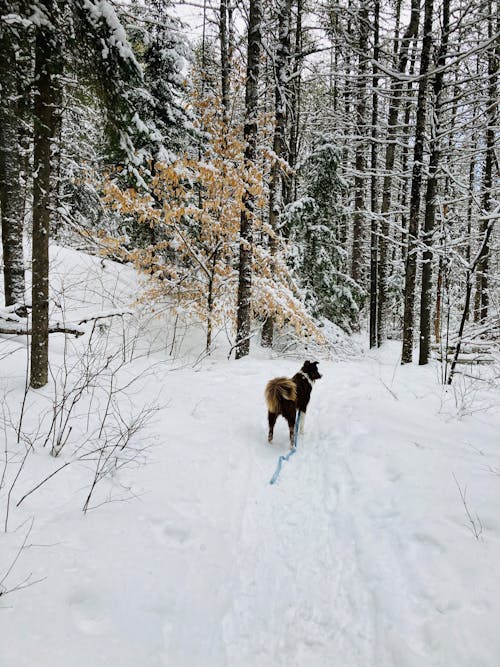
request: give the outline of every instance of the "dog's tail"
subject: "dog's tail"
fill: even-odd
[[[279,414],[280,410],[280,399],[296,402],[296,386],[292,379],[284,377],[278,377],[268,382],[265,391],[265,398],[269,412],[276,414]]]

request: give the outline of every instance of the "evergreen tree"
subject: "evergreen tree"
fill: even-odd
[[[171,3],[167,0],[153,0],[146,5],[132,5],[132,11],[137,18],[129,25],[128,30],[136,57],[143,71],[143,84],[134,91],[132,99],[136,112],[134,118],[138,135],[134,143],[144,164],[156,161],[168,162],[176,158],[180,149],[185,147],[189,132],[193,130],[192,119],[185,105],[185,81],[184,66],[190,55],[186,40],[181,31],[180,23],[169,14]]]
[[[339,174],[340,155],[330,136],[322,136],[316,142],[310,154],[299,168],[304,180],[300,198],[286,207],[283,218],[290,231],[290,240],[293,247],[290,261],[298,280],[304,291],[306,303],[315,317],[325,317],[347,330],[358,315],[360,299],[363,293],[358,284],[348,275],[347,266],[348,255],[340,239],[344,211],[342,197],[345,185]]]
[[[134,149],[133,162],[138,172],[129,168],[120,171],[120,181],[126,185],[150,184],[154,176],[156,162],[172,162],[187,145],[194,131],[192,118],[185,102],[186,90],[184,68],[190,52],[177,20],[169,16],[170,3],[163,0],[156,0],[146,5],[134,3],[116,15],[123,25],[142,75],[141,80],[129,89],[130,109],[127,131],[129,140]],[[106,234],[125,237],[131,247],[143,247],[158,240],[158,231],[138,225],[129,216],[118,216],[102,205],[100,187],[103,172],[110,166],[116,176],[115,165],[127,165],[127,158],[119,141],[113,141],[116,132],[108,133],[109,125],[103,117],[101,95],[93,96],[92,92],[99,91],[99,85],[86,75],[87,87],[78,86],[66,86],[62,127],[62,162],[60,182],[64,210],[69,220],[90,231],[98,229]],[[78,85],[78,56],[67,63],[73,80]]]
[[[62,74],[72,66],[81,82],[96,89],[106,111],[107,133],[111,142],[124,157],[138,176],[137,166],[141,163],[134,145],[135,128],[145,131],[132,105],[133,91],[142,80],[140,67],[134,55],[124,29],[110,3],[79,0],[69,5],[58,0],[37,0],[34,17],[25,21],[28,31],[33,21],[35,31],[34,144],[33,212],[33,232],[32,335],[30,385],[41,388],[48,380],[49,290],[49,240],[51,221],[54,215],[54,191],[57,187],[54,153],[62,99]]]

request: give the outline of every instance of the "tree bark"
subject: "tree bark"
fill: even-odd
[[[412,130],[411,123],[412,112],[414,107],[413,86],[411,79],[407,84],[405,91],[406,100],[404,104],[403,123],[403,127],[400,139],[402,143],[401,154],[401,171],[402,179],[400,183],[398,205],[398,207],[401,212],[400,224],[401,234],[401,246],[400,254],[402,262],[406,263],[408,223],[408,216],[407,211],[408,205],[408,201],[410,197],[411,179],[407,177],[410,148],[410,138]],[[411,48],[410,59],[410,64],[408,70],[408,76],[414,77],[417,48],[417,40],[415,39]]]
[[[246,189],[243,198],[243,209],[241,213],[240,224],[239,274],[238,285],[236,335],[235,355],[237,360],[249,354],[250,346],[250,333],[252,309],[252,271],[254,196],[250,190]],[[261,49],[261,37],[262,7],[261,0],[250,0],[248,35],[247,77],[246,81],[244,139],[246,144],[244,157],[246,172],[250,169],[256,158],[258,103],[259,64]]]
[[[418,242],[420,202],[427,107],[428,85],[428,76],[432,43],[433,0],[425,0],[423,39],[419,74],[420,78],[419,82],[416,117],[414,156],[412,175],[408,237],[408,248],[405,277],[403,329],[402,364],[411,363],[413,353],[414,311]]]
[[[376,0],[374,6],[373,37],[374,41],[373,54],[373,70],[372,83],[373,87],[372,102],[371,134],[372,138],[371,151],[371,215],[372,213],[370,236],[370,301],[369,342],[370,348],[376,347],[377,343],[377,284],[378,262],[378,200],[377,176],[378,148],[377,144],[378,134],[377,128],[378,124],[378,76],[377,63],[379,56],[379,27],[380,1]]]
[[[365,287],[366,279],[366,269],[364,260],[365,254],[364,250],[366,221],[365,205],[366,171],[366,97],[368,53],[368,32],[369,28],[367,3],[365,1],[360,8],[358,19],[359,24],[358,45],[359,54],[356,87],[356,136],[355,159],[354,196],[353,230],[351,276],[359,285]]]
[[[432,285],[432,266],[433,254],[432,250],[436,207],[438,171],[441,157],[440,139],[439,135],[442,123],[443,103],[442,99],[444,76],[444,67],[446,62],[449,32],[450,0],[443,0],[442,11],[442,33],[441,42],[436,63],[437,71],[435,75],[433,88],[434,106],[432,111],[434,119],[431,125],[431,150],[425,200],[425,211],[423,237],[424,248],[423,256],[420,314],[420,332],[419,365],[424,365],[428,363],[430,351],[431,331]]]

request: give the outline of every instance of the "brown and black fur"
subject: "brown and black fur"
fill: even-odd
[[[301,412],[304,420],[311,393],[313,382],[322,377],[318,370],[318,362],[306,361],[299,372],[291,378],[281,377],[275,378],[268,382],[265,391],[265,396],[268,409],[269,434],[268,441],[272,443],[274,427],[278,416],[281,415],[288,421],[290,437],[290,448],[294,447],[294,433],[297,411]],[[310,383],[304,375],[311,379]]]

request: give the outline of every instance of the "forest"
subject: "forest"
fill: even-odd
[[[236,358],[247,355],[254,337],[270,348],[288,328],[299,337],[323,340],[322,321],[329,320],[349,333],[367,329],[370,347],[380,346],[388,337],[402,340],[401,363],[411,363],[418,342],[418,363],[427,364],[433,351],[452,346],[458,357],[462,340],[489,339],[498,336],[498,155],[498,8],[491,2],[326,3],[317,9],[290,2],[236,6],[199,6],[196,26],[190,32],[167,3],[7,3],[2,18],[2,99],[1,192],[5,313],[3,330],[32,330],[30,383],[37,388],[47,383],[49,320],[48,249],[50,239],[76,242],[117,261],[131,262],[148,277],[147,298],[205,322],[207,352],[221,327],[229,332]],[[23,233],[31,235],[33,272],[31,299],[25,297]],[[453,378],[455,356],[446,379]]]
[[[497,501],[500,356],[500,179],[499,149],[500,7],[495,0],[0,0],[0,401],[0,520],[5,557],[0,560],[0,626],[4,594],[25,626],[44,606],[43,587],[77,561],[84,575],[79,589],[67,573],[56,590],[58,616],[72,610],[76,667],[99,663],[89,638],[117,634],[122,648],[106,647],[106,664],[188,667],[313,667],[414,667],[494,665],[500,646],[492,624],[500,609],[484,573],[469,574],[480,544],[484,563],[497,562],[500,526],[492,507]],[[272,502],[260,489],[262,465],[273,467],[278,447],[265,444],[264,383],[274,375],[293,375],[306,358],[319,360],[323,374],[312,394],[303,461],[288,460]],[[135,583],[156,600],[153,621],[141,599],[133,619],[141,628],[137,645],[126,647],[130,630],[116,609],[138,603],[132,594],[116,606],[113,601],[142,553],[131,548],[106,587],[113,549],[121,549],[129,520],[152,562],[164,552],[172,572],[161,594],[142,577]],[[33,634],[22,659],[15,630],[0,652],[0,663],[20,667],[35,658],[42,667],[66,664],[51,640],[44,648]],[[31,554],[30,543],[63,543],[66,528],[69,542],[51,564]],[[311,563],[311,571],[280,574],[289,546]],[[410,630],[420,611],[393,596],[397,586],[424,607],[421,636]],[[276,595],[292,585],[265,628],[266,589]],[[297,535],[287,512],[297,497],[304,503]],[[405,486],[398,504],[389,490],[416,473],[420,486]],[[100,569],[81,544],[104,544]],[[464,613],[458,626],[434,618],[458,607]],[[152,490],[138,526],[132,505]],[[323,590],[341,594],[336,616],[323,596]],[[263,554],[249,559],[260,538],[274,544],[265,547],[271,574]],[[341,542],[342,568],[335,563],[333,536]],[[478,592],[477,600],[461,581],[470,574]],[[297,620],[302,627],[297,644],[287,638]],[[206,586],[209,579],[220,582],[220,601]],[[467,547],[452,533],[459,524],[468,536]],[[281,613],[287,630],[270,639]],[[347,560],[371,590],[370,603]],[[23,597],[37,597],[31,608],[16,605]],[[328,557],[319,563],[316,550],[327,544]],[[191,576],[181,574],[184,547]],[[310,529],[307,507],[321,519]],[[90,582],[95,575],[101,592],[98,601]],[[158,511],[161,504],[171,508],[168,520]],[[226,584],[215,563],[231,573]],[[470,628],[458,642],[455,627]]]

